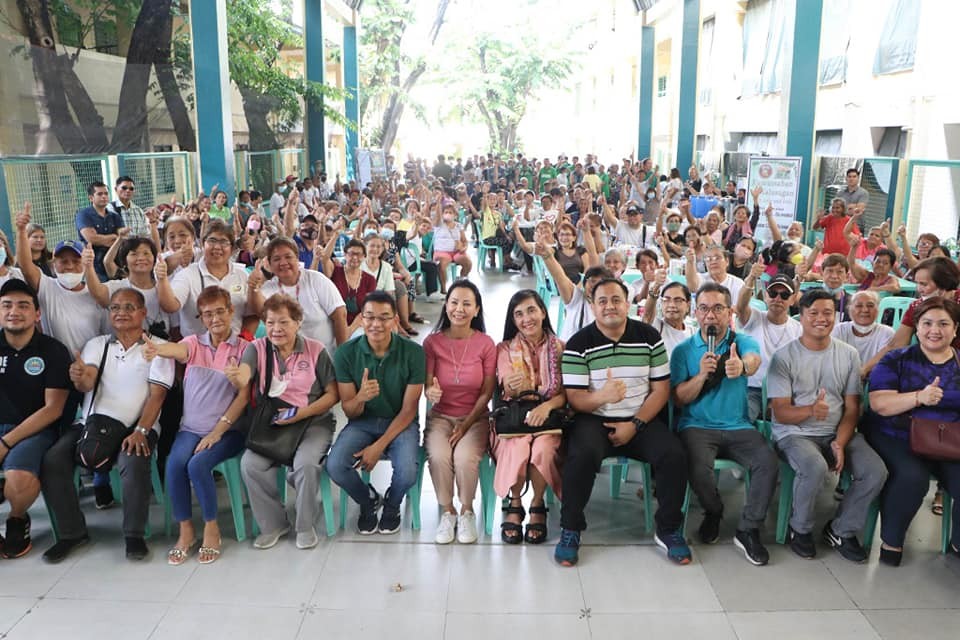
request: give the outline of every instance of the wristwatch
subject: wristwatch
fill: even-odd
[[[135,431],[146,437],[147,436],[149,436],[150,431],[147,429],[141,426],[136,426]]]
[[[637,433],[639,433],[644,430],[647,425],[647,422],[643,420],[638,417],[634,417],[631,421],[634,425]]]

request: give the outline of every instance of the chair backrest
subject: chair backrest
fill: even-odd
[[[754,298],[750,298],[750,305],[753,309],[762,312],[760,313],[765,313],[767,310],[767,306],[765,302],[761,300]]]
[[[879,318],[881,323],[886,324],[895,330],[899,328],[903,316],[907,309],[916,300],[915,298],[900,296],[889,296],[880,300],[879,309]]]

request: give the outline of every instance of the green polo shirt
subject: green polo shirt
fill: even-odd
[[[408,385],[421,385],[425,383],[426,371],[425,353],[421,345],[393,333],[387,353],[379,359],[372,350],[365,336],[360,336],[349,341],[337,349],[335,355],[336,380],[340,383],[354,383],[357,389],[360,388],[364,369],[368,369],[368,379],[376,379],[380,386],[380,395],[366,403],[362,418],[394,418],[402,409],[404,395]]]

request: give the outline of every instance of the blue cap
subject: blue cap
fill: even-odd
[[[55,256],[65,249],[69,249],[75,252],[78,256],[82,256],[83,246],[78,242],[74,240],[64,240],[57,244],[54,253]]]

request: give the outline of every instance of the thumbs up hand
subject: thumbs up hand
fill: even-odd
[[[619,402],[625,398],[626,392],[626,385],[622,380],[614,379],[612,371],[609,367],[607,373],[606,382],[600,390],[604,400],[604,404],[611,404]]]
[[[938,375],[931,383],[918,392],[917,401],[921,404],[927,406],[935,406],[943,399],[943,390],[940,386],[940,378]]]
[[[435,405],[440,402],[442,395],[442,390],[436,376],[433,376],[430,385],[428,385],[425,391],[425,395],[428,401]]]
[[[357,398],[363,402],[366,402],[378,396],[380,392],[378,380],[369,378],[369,371],[365,367],[362,377],[360,387],[357,393]]]
[[[84,377],[86,372],[86,365],[83,361],[79,351],[74,351],[75,359],[71,364],[68,371],[68,374],[72,383],[77,387]]]
[[[821,388],[815,402],[812,406],[813,416],[816,420],[825,420],[828,416],[830,408],[825,398],[826,397],[826,393],[825,389]]]
[[[725,371],[727,378],[734,379],[742,375],[745,370],[745,365],[742,359],[740,359],[737,353],[736,343],[732,343],[730,348],[729,357],[725,365]]]
[[[142,350],[143,356],[146,361],[150,362],[158,356],[158,352],[157,345],[152,340],[148,333],[144,332],[142,335],[142,339],[144,343]]]

